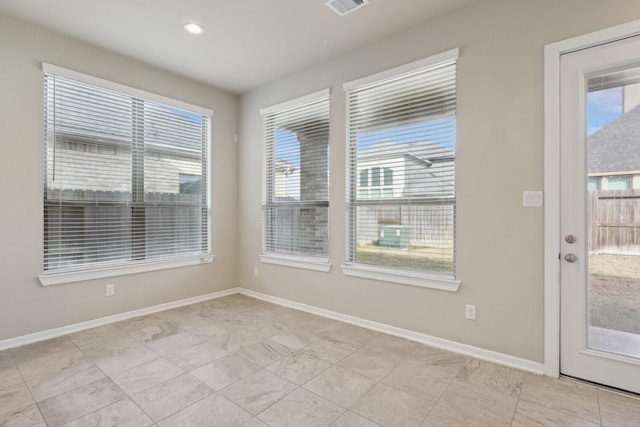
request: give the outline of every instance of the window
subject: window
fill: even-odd
[[[600,190],[601,181],[599,176],[591,176],[589,177],[588,178],[588,184],[587,182],[588,191],[595,191]]]
[[[390,274],[407,275],[455,281],[455,225],[456,209],[455,186],[456,112],[456,71],[457,49],[435,57],[372,77],[345,84],[348,107],[348,173],[347,263],[345,274],[354,271],[351,267],[362,269],[374,269]],[[370,182],[362,177],[371,175]],[[361,189],[368,186],[367,194]]]
[[[210,112],[199,107],[190,106],[60,68],[44,64],[44,274],[72,272],[127,266],[157,261],[166,264],[173,260],[193,258],[199,262],[210,254],[208,180],[210,129]]]
[[[607,181],[607,190],[627,190],[631,189],[631,175],[611,175],[613,176],[608,176]]]
[[[314,262],[326,262],[328,257],[329,161],[329,94],[327,90],[290,102],[263,109],[266,150],[266,161],[263,197],[263,245],[264,261],[273,261],[268,255],[290,257],[303,257]]]

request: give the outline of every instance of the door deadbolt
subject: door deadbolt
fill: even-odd
[[[572,263],[576,262],[578,258],[577,257],[576,255],[572,253],[569,253],[565,255],[564,258],[567,262]]]
[[[572,244],[576,242],[576,236],[570,234],[566,236],[565,235],[565,239],[566,243]]]

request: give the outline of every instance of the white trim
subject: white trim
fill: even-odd
[[[219,298],[239,293],[237,288],[232,288],[225,290],[211,293],[167,303],[105,317],[84,322],[69,325],[4,340],[0,340],[0,351],[3,350],[54,338],[104,325],[113,323],[131,318],[155,313],[180,307],[205,301]]]
[[[351,264],[342,266],[343,273],[348,276],[351,276],[414,286],[442,290],[452,292],[457,292],[462,281],[453,279],[403,271],[398,271],[359,264]]]
[[[543,365],[537,362],[436,337],[421,333],[372,321],[308,305],[246,289],[236,287],[212,293],[127,312],[30,334],[12,338],[0,340],[0,351],[49,339],[136,317],[155,313],[226,296],[240,294],[282,306],[287,307],[343,322],[410,340],[460,354],[537,374],[543,374]]]
[[[541,363],[505,354],[435,337],[425,334],[340,313],[272,296],[244,288],[239,288],[240,294],[272,303],[358,326],[368,329],[388,334],[464,355],[537,374],[543,374],[543,367]]]
[[[560,248],[560,178],[559,174],[560,168],[560,59],[561,55],[640,34],[640,19],[632,22],[546,45],[544,51],[545,62],[544,77],[545,138],[544,147],[544,178],[545,182],[544,235],[544,294],[544,311],[545,319],[544,342],[544,374],[557,378],[560,374],[560,264],[559,260]]]
[[[350,81],[343,84],[343,90],[350,90],[372,83],[424,68],[450,61],[455,60],[459,57],[459,48],[456,48],[416,61],[371,75]]]
[[[289,257],[271,254],[264,254],[260,256],[260,262],[266,263],[290,267],[305,269],[323,272],[330,272],[331,266],[327,259],[320,259],[300,257]]]
[[[318,100],[322,98],[330,96],[330,89],[326,88],[313,93],[309,94],[290,100],[260,109],[260,114],[265,115],[283,111],[287,110],[300,105]]]
[[[161,270],[209,263],[214,261],[215,255],[208,255],[181,259],[165,260],[135,263],[129,263],[123,266],[108,267],[65,272],[60,272],[44,273],[38,277],[42,285],[46,286],[70,283],[124,275]]]
[[[165,104],[179,108],[206,115],[212,118],[214,111],[211,109],[174,99],[121,84],[58,66],[43,62],[42,65],[43,72],[81,81],[87,83],[127,94],[133,96]]]

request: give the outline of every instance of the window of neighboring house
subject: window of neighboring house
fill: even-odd
[[[179,194],[202,194],[202,180],[200,175],[183,174],[181,172],[179,175]]]
[[[371,267],[392,275],[433,278],[455,282],[455,229],[456,207],[455,184],[456,117],[456,71],[457,49],[431,58],[374,76],[345,84],[348,113],[348,221],[347,264],[344,273],[359,275],[355,270]],[[356,171],[372,169],[368,198],[361,192],[365,180],[358,180]],[[419,280],[398,279],[398,281],[426,286]]]
[[[185,104],[50,65],[44,63],[44,274],[40,277],[44,285],[76,280],[73,274],[85,274],[82,278],[101,277],[123,273],[119,268],[150,270],[175,265],[195,264],[210,259],[208,178],[211,111]],[[86,276],[87,271],[98,271],[94,276]]]
[[[328,258],[329,162],[329,91],[327,90],[282,104],[263,109],[266,152],[266,158],[263,200],[263,261],[312,268],[315,263],[327,264]],[[295,265],[281,259],[296,259]],[[301,258],[309,261],[310,265],[302,264]]]
[[[627,190],[631,189],[631,175],[614,175],[612,176],[608,176],[607,181],[607,190]]]
[[[588,181],[587,185],[588,187],[588,191],[595,191],[600,190],[600,177],[598,176],[590,176],[592,177],[588,177]]]

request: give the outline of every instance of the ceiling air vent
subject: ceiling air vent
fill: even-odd
[[[325,4],[339,16],[343,16],[359,8],[368,4],[368,0],[328,0]]]

